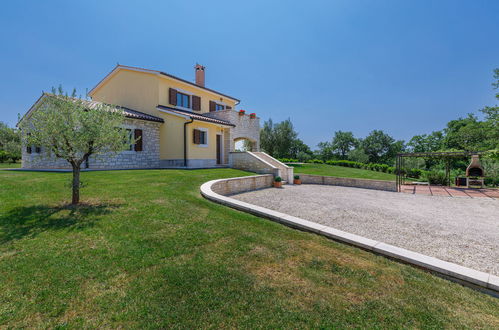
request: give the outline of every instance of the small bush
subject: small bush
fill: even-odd
[[[414,168],[412,168],[407,170],[407,176],[411,178],[415,178],[418,179],[422,176],[423,172],[422,170]]]
[[[318,159],[310,159],[312,160],[308,160],[307,163],[312,163],[323,164],[324,162],[322,160]]]
[[[445,173],[441,171],[430,171],[426,173],[426,178],[429,183],[435,185],[447,185],[447,179]]]
[[[487,177],[484,179],[484,183],[486,186],[493,187],[499,187],[499,177]]]
[[[300,176],[298,175],[294,175],[294,179],[297,180],[301,179],[300,178]]]
[[[282,178],[279,176],[278,176],[274,178],[274,181],[277,182],[282,182]]]

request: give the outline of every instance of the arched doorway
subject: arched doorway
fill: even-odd
[[[237,152],[252,151],[258,151],[258,145],[256,141],[252,139],[245,137],[238,137],[233,140],[233,150]]]

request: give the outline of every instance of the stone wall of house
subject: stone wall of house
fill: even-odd
[[[313,184],[330,185],[352,187],[381,190],[390,191],[397,191],[396,181],[373,180],[367,179],[345,178],[325,176],[303,174],[299,174],[301,180],[303,184]]]
[[[204,115],[227,121],[228,121],[236,126],[224,131],[224,147],[228,149],[229,152],[235,152],[235,140],[242,139],[248,139],[253,143],[253,147],[251,151],[260,151],[260,120],[258,117],[254,118],[250,118],[250,114],[240,115],[238,111],[232,110],[223,110],[221,111],[212,112],[204,114]],[[224,155],[228,155],[227,150]]]
[[[134,151],[124,151],[117,154],[106,154],[90,157],[88,163],[88,169],[121,169],[144,168],[158,168],[160,160],[159,129],[161,123],[141,120],[126,119],[124,127],[132,129],[142,129],[143,137],[143,150],[138,152]],[[51,155],[42,149],[40,153],[34,153],[35,148],[32,148],[33,153],[29,154],[26,152],[26,148],[23,148],[22,161],[22,168],[31,169],[68,169],[72,167],[67,161]],[[82,169],[86,168],[86,164],[82,164]]]
[[[217,181],[213,184],[211,188],[213,192],[226,196],[243,192],[272,187],[273,183],[274,176],[270,174],[260,175],[246,177],[232,178]]]

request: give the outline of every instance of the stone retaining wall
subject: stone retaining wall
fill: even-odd
[[[396,181],[373,180],[367,179],[345,178],[327,176],[313,175],[303,174],[299,174],[301,180],[303,184],[317,184],[328,185],[341,186],[363,188],[368,189],[372,189],[397,192]]]
[[[251,152],[231,152],[229,156],[229,166],[232,168],[253,172],[261,174],[271,174],[275,176],[281,176],[280,170],[276,167],[257,156]]]
[[[273,183],[274,176],[270,174],[264,174],[266,175],[261,175],[244,177],[232,178],[215,182],[211,187],[212,191],[216,193],[221,195],[226,196],[243,192],[272,187]]]

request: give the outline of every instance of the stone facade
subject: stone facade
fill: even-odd
[[[360,188],[381,190],[397,192],[396,182],[394,181],[375,180],[365,179],[345,178],[325,176],[316,175],[300,174],[300,178],[303,184],[313,184],[330,185],[352,187]]]
[[[90,157],[88,163],[88,169],[122,169],[145,168],[156,168],[160,167],[159,130],[161,123],[149,121],[130,119],[126,119],[124,127],[132,129],[142,129],[143,138],[143,150],[138,152],[134,151],[124,151],[117,154],[104,154]],[[23,147],[22,164],[22,168],[31,169],[68,169],[72,167],[66,160],[58,158],[49,154],[42,149],[40,153],[34,153],[28,154]],[[87,168],[86,164],[82,164],[82,168]],[[33,152],[36,149],[32,148]]]
[[[240,115],[238,111],[232,110],[223,110],[221,111],[211,112],[203,114],[203,115],[227,121],[237,126],[224,129],[224,163],[229,163],[229,152],[235,152],[235,142],[240,139],[246,139],[252,142],[253,146],[251,151],[259,151],[260,145],[260,119],[257,117],[251,119],[249,114]]]

